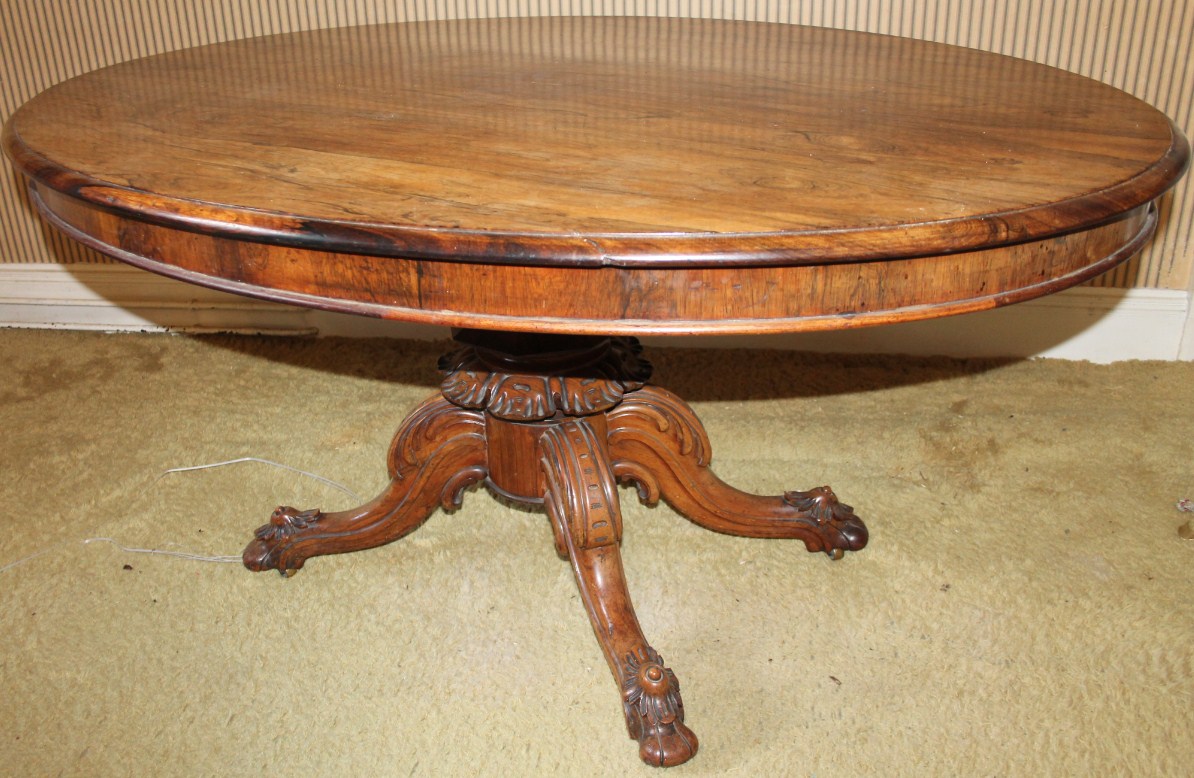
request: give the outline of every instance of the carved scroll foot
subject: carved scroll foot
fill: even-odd
[[[549,428],[540,438],[541,464],[545,487],[544,504],[556,534],[557,546],[565,549],[573,565],[579,589],[594,630],[614,676],[622,688],[624,711],[630,736],[640,742],[640,757],[651,766],[673,766],[688,761],[698,750],[698,738],[684,723],[684,709],[676,677],[646,640],[630,600],[620,554],[621,517],[616,488],[605,447],[591,425],[583,420],[570,420]]]
[[[835,559],[866,546],[868,535],[865,525],[827,486],[804,492],[788,492],[780,498],[752,495],[727,485],[709,470],[710,446],[705,430],[690,407],[676,395],[659,388],[649,386],[627,394],[622,403],[608,412],[608,443],[614,474],[620,479],[636,483],[641,501],[654,505],[661,498],[694,523],[722,533],[756,538],[799,538],[809,551],[823,551]]]
[[[867,529],[860,518],[854,514],[852,506],[842,503],[830,487],[823,486],[807,491],[786,491],[782,498],[784,504],[793,508],[802,521],[811,521],[820,540],[820,549],[806,543],[810,551],[824,550],[836,559],[840,559],[845,550],[855,551],[865,547],[869,537]]]
[[[274,568],[285,575],[294,574],[310,557],[362,550],[394,541],[420,526],[438,506],[449,510],[459,507],[464,488],[485,478],[487,471],[483,413],[460,408],[437,396],[423,404],[405,420],[392,442],[388,460],[391,482],[377,498],[353,510],[327,513],[281,506],[272,513],[269,523],[259,528],[242,555],[245,566],[256,572]]]
[[[640,742],[640,758],[651,766],[671,766],[688,761],[695,753],[699,744],[696,736],[684,723],[684,712],[678,680],[670,668],[665,667],[659,654],[648,646],[642,654],[631,654],[626,657],[622,672],[624,708],[630,737]]]

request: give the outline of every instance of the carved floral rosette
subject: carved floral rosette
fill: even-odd
[[[672,670],[664,665],[662,657],[648,645],[643,652],[627,654],[623,670],[623,697],[631,736],[639,739],[644,723],[653,729],[683,721],[684,715],[678,680]]]

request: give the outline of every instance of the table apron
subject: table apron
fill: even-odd
[[[1123,217],[1088,230],[980,250],[905,259],[742,267],[577,267],[493,264],[331,252],[282,246],[166,227],[132,219],[34,182],[31,197],[46,218],[72,238],[111,257],[174,278],[233,293],[324,310],[454,327],[591,334],[739,334],[828,330],[930,318],[988,309],[1052,293],[1089,279],[1130,258],[1145,245],[1156,229],[1156,207],[1150,203],[1128,211]]]

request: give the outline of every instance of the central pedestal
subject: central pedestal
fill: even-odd
[[[710,446],[704,429],[687,403],[667,391],[646,384],[651,372],[634,339],[461,331],[454,334],[461,347],[439,362],[445,377],[441,391],[406,418],[391,444],[388,460],[391,481],[381,495],[359,508],[336,513],[279,507],[243,553],[247,568],[294,574],[310,557],[368,549],[396,540],[419,526],[437,507],[456,509],[466,487],[481,482],[500,498],[529,506],[542,506],[551,522],[557,554],[571,563],[595,633],[621,691],[628,730],[646,763],[665,767],[685,762],[695,754],[699,742],[685,721],[678,680],[644,636],[630,601],[619,550],[623,530],[616,483],[633,482],[641,501],[652,506],[662,499],[693,522],[719,532],[747,537],[801,539],[809,551],[824,551],[834,558],[867,544],[867,528],[827,486],[770,497],[751,495],[728,486],[709,470]]]

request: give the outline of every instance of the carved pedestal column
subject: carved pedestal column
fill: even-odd
[[[726,485],[709,470],[710,445],[702,425],[684,401],[667,391],[645,385],[651,371],[634,339],[527,335],[464,330],[455,335],[463,347],[441,359],[442,394],[427,401],[400,426],[389,453],[391,484],[379,497],[358,509],[335,513],[279,507],[244,552],[245,565],[254,570],[275,569],[290,575],[312,556],[359,550],[391,542],[418,527],[436,507],[459,508],[463,488],[479,482],[503,499],[544,509],[552,524],[557,554],[571,562],[593,629],[621,691],[628,733],[640,743],[640,757],[651,766],[683,764],[697,752],[698,739],[685,724],[679,681],[644,636],[629,596],[620,554],[622,519],[616,485],[618,480],[635,483],[641,501],[651,505],[663,499],[692,521],[715,531],[751,537],[801,539],[809,551],[823,551],[835,558],[867,544],[866,526],[826,487],[769,498],[748,494]]]

